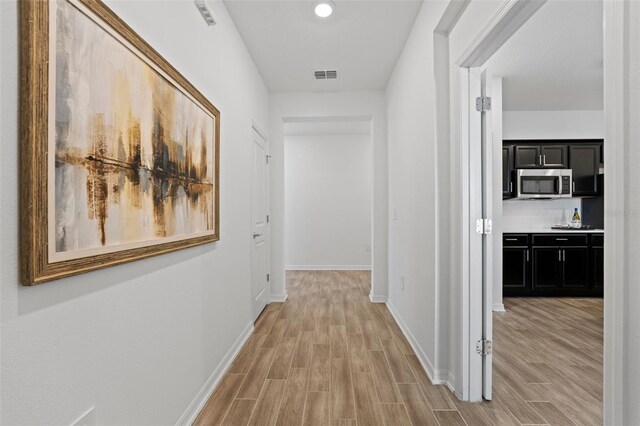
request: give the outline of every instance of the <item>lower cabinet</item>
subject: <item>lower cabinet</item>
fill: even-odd
[[[530,270],[529,266],[530,260],[530,250],[526,247],[504,247],[503,254],[503,262],[504,266],[503,279],[503,288],[515,292],[525,292],[530,290]]]
[[[533,289],[537,291],[556,291],[562,288],[562,272],[561,251],[556,247],[534,247],[532,248],[533,256]]]
[[[548,235],[530,234],[505,234],[503,238],[503,296],[521,297],[526,296],[542,297],[547,296],[570,296],[575,297],[586,296],[601,297],[603,292],[603,248],[597,245],[602,239],[601,235],[593,239],[591,235],[559,234]],[[536,245],[536,243],[554,243],[547,245]],[[577,243],[585,245],[575,245]]]
[[[562,285],[563,289],[575,289],[579,291],[589,291],[590,287],[590,282],[589,275],[591,267],[591,263],[589,257],[589,247],[562,247],[562,266],[563,276]]]

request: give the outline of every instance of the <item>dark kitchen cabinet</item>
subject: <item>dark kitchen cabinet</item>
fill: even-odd
[[[535,234],[503,234],[503,294],[507,297],[535,297],[554,296],[585,297],[583,296],[601,297],[603,292],[603,234],[569,233],[539,233]]]
[[[568,167],[568,145],[515,145],[515,169],[540,168],[563,169]]]
[[[530,252],[528,247],[505,247],[503,253],[503,288],[510,293],[522,292],[530,289]]]
[[[522,146],[515,146],[515,157],[514,168],[517,169],[538,168],[540,163],[540,146],[528,146],[524,145]]]
[[[588,140],[503,140],[503,198],[508,198],[515,195],[509,195],[510,184],[516,187],[515,172],[519,169],[572,169],[573,186],[573,195],[580,197],[601,195],[602,189],[598,179],[599,168],[603,160],[603,141],[598,139]]]
[[[589,286],[589,250],[588,245],[584,247],[570,247],[562,248],[562,265],[563,275],[562,286],[566,289],[588,290]]]
[[[574,290],[581,291],[587,291],[589,287],[589,275],[588,271],[589,259],[589,247],[538,247],[534,246],[532,249],[533,255],[533,289],[536,290],[559,292]]]
[[[568,154],[568,145],[544,145],[540,147],[540,154],[542,158],[542,162],[541,167],[545,168],[558,169],[564,169],[569,167]]]
[[[533,290],[546,290],[556,291],[562,289],[562,271],[561,252],[558,247],[534,247],[532,248],[533,266],[533,275],[532,286]]]
[[[503,179],[502,185],[503,199],[510,198],[514,196],[514,168],[513,164],[514,152],[514,147],[511,145],[506,145],[502,147]]]
[[[601,148],[601,144],[587,144],[569,146],[569,152],[570,166],[572,170],[573,180],[573,196],[594,196],[599,194],[598,179],[598,175],[600,163]]]
[[[592,288],[596,291],[602,292],[604,287],[604,246],[603,248],[604,239],[602,235],[594,235],[592,238],[591,259],[592,271],[591,273],[593,282],[592,283]]]

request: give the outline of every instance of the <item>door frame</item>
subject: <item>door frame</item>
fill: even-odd
[[[604,424],[622,424],[624,419],[624,320],[625,316],[624,289],[626,274],[624,263],[625,231],[624,211],[625,205],[624,187],[625,177],[624,158],[625,116],[625,61],[623,48],[626,34],[626,2],[609,1],[605,0],[603,5],[604,41],[604,74],[605,156],[608,164],[606,185],[605,212],[613,212],[605,215],[605,245],[604,266],[605,270],[604,331]],[[463,210],[462,237],[462,326],[462,390],[463,400],[481,400],[481,385],[470,386],[470,357],[474,356],[475,346],[471,344],[481,338],[476,332],[472,333],[468,325],[471,320],[481,321],[482,310],[477,307],[481,302],[470,303],[470,296],[474,283],[470,276],[471,251],[468,243],[471,231],[469,214],[472,200],[467,183],[472,169],[468,160],[471,137],[476,141],[481,137],[479,132],[471,133],[472,126],[467,108],[471,101],[471,92],[468,81],[464,78],[471,68],[483,65],[546,1],[507,0],[499,8],[455,63],[459,71],[460,80],[458,84],[461,102],[457,112],[460,122],[460,168],[462,183],[461,193]],[[476,371],[472,374],[482,374]]]
[[[250,207],[248,240],[250,253],[251,287],[253,284],[253,268],[254,256],[252,231],[253,233],[253,196],[255,189],[253,183],[253,179],[250,180],[249,203]],[[264,140],[266,153],[270,158],[270,144],[266,134],[256,122],[252,119],[249,141],[249,155],[252,156],[253,148],[253,141],[254,133]],[[267,254],[266,265],[267,263],[267,273],[271,274],[270,268],[271,266],[271,257],[270,220],[266,225],[265,247]],[[266,169],[267,182],[265,186],[266,208],[269,216],[271,215],[270,202],[270,162],[268,162]],[[251,291],[249,301],[250,305],[251,317],[255,320],[254,308],[253,291]],[[269,280],[266,287],[267,293],[267,305],[272,302],[271,297],[271,280]],[[253,169],[253,164],[250,165]]]

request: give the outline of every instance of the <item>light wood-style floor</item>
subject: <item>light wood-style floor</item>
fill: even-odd
[[[331,272],[287,272],[288,301],[268,306],[257,321],[254,332],[197,418],[195,425],[351,425],[355,426],[384,425],[486,425],[565,424],[601,424],[602,305],[600,301],[585,300],[531,299],[531,304],[519,298],[506,301],[509,312],[496,315],[494,336],[495,370],[494,401],[475,404],[462,403],[445,387],[431,384],[409,344],[384,304],[374,304],[369,301],[370,274],[366,272]]]

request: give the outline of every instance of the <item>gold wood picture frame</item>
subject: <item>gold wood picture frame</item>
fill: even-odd
[[[20,179],[21,273],[23,285],[32,285],[219,240],[220,113],[195,87],[100,0],[20,0],[20,144]]]

